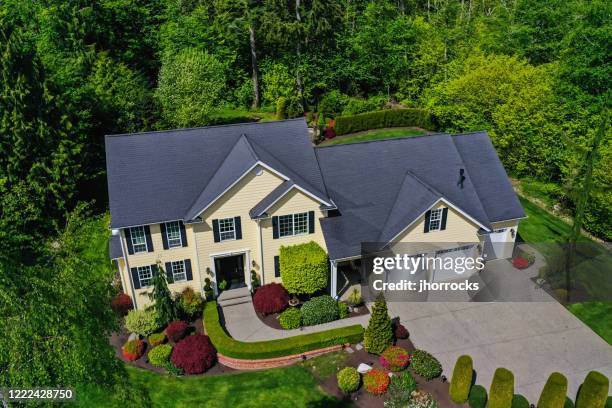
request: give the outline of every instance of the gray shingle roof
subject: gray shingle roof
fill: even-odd
[[[122,258],[123,256],[122,248],[121,247],[121,243],[119,235],[111,235],[109,239],[109,258],[111,259],[115,259]]]
[[[524,212],[509,182],[505,171],[486,133],[479,132],[463,135],[439,134],[408,138],[384,140],[317,148],[316,152],[328,191],[340,210],[341,216],[323,219],[322,226],[331,259],[339,259],[360,255],[360,242],[383,242],[392,238],[440,198],[445,199],[488,228],[491,222],[524,217]],[[460,168],[465,169],[463,187],[458,186]]]
[[[291,181],[286,181],[282,183],[265,197],[250,210],[249,215],[254,219],[260,217],[264,215],[266,210],[279,199],[291,189],[295,184]]]
[[[205,207],[217,192],[221,191],[238,174],[257,158],[305,189],[325,201],[329,200],[308,135],[306,123],[303,119],[254,123],[109,136],[105,138],[111,228],[116,228],[190,218],[198,211],[198,205]],[[227,160],[230,155],[236,160]]]

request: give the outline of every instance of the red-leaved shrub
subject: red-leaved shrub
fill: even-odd
[[[188,336],[176,344],[173,350],[171,358],[172,363],[177,367],[182,369],[187,374],[200,374],[212,367],[216,360],[216,351],[208,336],[201,334],[197,334]]]
[[[122,353],[125,358],[130,361],[136,360],[143,356],[146,346],[145,342],[139,339],[135,339],[127,342],[123,345],[122,349]]]
[[[132,300],[130,296],[124,293],[120,293],[112,299],[111,304],[111,308],[118,314],[122,316],[127,315],[128,311],[133,309],[133,304]]]
[[[401,347],[397,346],[390,346],[382,353],[379,359],[380,363],[385,369],[396,372],[405,369],[408,365],[410,361],[410,356],[408,352]]]
[[[394,331],[394,335],[396,339],[405,339],[409,337],[409,333],[405,327],[401,324],[399,323],[395,326]]]
[[[274,313],[278,313],[284,310],[288,306],[289,296],[287,291],[281,284],[275,283],[271,283],[262,286],[257,289],[253,298],[253,304],[256,311],[265,315]]]
[[[512,260],[512,262],[513,266],[518,269],[524,269],[528,267],[529,265],[529,261],[526,259],[522,257],[517,257]]]
[[[335,137],[336,137],[336,133],[333,127],[327,127],[324,131],[324,137],[327,139],[331,139]]]
[[[363,375],[363,381],[364,387],[367,392],[375,395],[379,395],[386,392],[390,382],[390,379],[387,373],[381,370],[377,369],[372,369]]]
[[[177,342],[185,337],[189,328],[188,324],[183,321],[177,320],[172,322],[166,327],[165,332],[167,338],[174,342]]]

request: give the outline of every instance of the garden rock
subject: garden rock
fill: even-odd
[[[358,367],[357,366],[357,370],[360,374],[364,374],[371,370],[373,368],[369,365],[364,363],[360,363]]]
[[[355,345],[355,349],[357,350],[361,350],[363,349],[363,345],[360,343],[359,343]]]
[[[128,341],[135,340],[141,339],[140,338],[140,336],[136,333],[131,333],[128,338]]]

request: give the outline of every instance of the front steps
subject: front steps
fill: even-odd
[[[251,303],[252,301],[251,294],[247,286],[242,288],[232,289],[224,291],[220,294],[217,300],[219,306],[224,307],[246,303]]]

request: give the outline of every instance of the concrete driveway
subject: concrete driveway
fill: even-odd
[[[434,303],[389,302],[389,310],[392,317],[398,316],[410,333],[410,337],[416,347],[429,351],[441,361],[446,376],[450,379],[457,356],[464,354],[472,355],[478,383],[488,389],[496,367],[505,367],[515,374],[515,392],[524,395],[531,403],[536,403],[548,377],[554,370],[562,373],[568,378],[569,384],[568,396],[574,400],[578,388],[590,370],[596,370],[612,378],[612,347],[552,298],[546,302],[515,302],[481,303],[472,302]],[[522,274],[505,261],[496,261],[495,267],[502,272]]]

